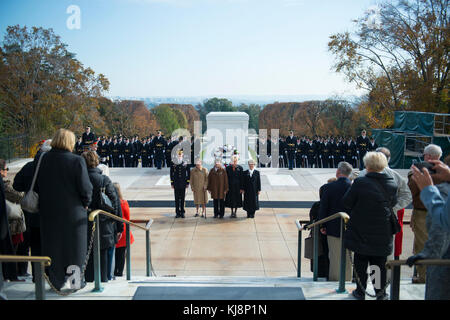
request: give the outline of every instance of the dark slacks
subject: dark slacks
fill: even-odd
[[[176,188],[174,189],[175,197],[176,215],[179,216],[184,215],[185,213],[185,207],[184,209],[185,201],[185,196],[186,188]]]
[[[41,245],[40,228],[29,227],[24,234],[24,242],[20,243],[17,250],[16,254],[21,255],[28,256],[31,250],[31,256],[41,256]],[[28,262],[24,262],[22,263],[18,263],[18,274],[23,275],[27,273],[28,267]],[[32,264],[32,268],[33,280],[35,271],[34,268],[34,264]]]
[[[225,200],[223,199],[215,199],[213,200],[214,204],[214,217],[219,217],[217,216],[223,217],[225,212]]]
[[[377,294],[385,287],[387,274],[385,265],[388,257],[374,256],[370,256],[359,254],[355,252],[354,259],[354,263],[355,271],[361,281],[363,288],[362,289],[357,281],[357,289],[359,293],[363,294],[365,292],[368,276],[367,269],[369,265],[378,267],[379,273],[375,272],[374,274],[372,269],[372,282],[374,286],[376,294]]]
[[[126,257],[126,247],[120,247],[115,249],[115,266],[114,275],[122,278],[124,269]]]
[[[105,248],[100,250],[100,262],[101,278],[101,282],[108,282],[108,252],[109,248]],[[93,253],[91,252],[88,263],[86,267],[85,276],[85,281],[88,282],[94,282],[94,260]]]

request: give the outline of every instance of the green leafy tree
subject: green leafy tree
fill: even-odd
[[[160,129],[167,135],[165,136],[170,136],[173,131],[181,127],[179,123],[177,118],[177,114],[170,106],[166,105],[160,105],[152,109],[152,113],[156,116],[157,120],[161,127]]]

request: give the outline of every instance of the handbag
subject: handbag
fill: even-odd
[[[304,257],[307,259],[313,260],[314,256],[314,236],[313,238],[312,233],[311,231],[311,235],[307,238],[305,240]],[[322,255],[323,255],[323,247],[322,242],[319,234],[318,245],[318,257]]]
[[[45,152],[43,152],[40,157],[35,171],[30,189],[25,195],[20,202],[20,205],[23,211],[31,213],[37,213],[39,210],[39,196],[34,190],[34,188],[38,173],[40,167],[41,161],[44,156]]]
[[[393,236],[401,231],[401,226],[396,215],[395,214],[392,207],[390,206],[389,205],[390,214],[391,212],[389,219],[390,217],[390,223],[392,231]],[[384,194],[389,200],[390,198],[390,197],[384,188],[381,184],[376,178],[375,180],[380,187]]]
[[[104,187],[104,183],[105,179],[103,178],[102,182],[102,186],[100,189],[100,195],[99,204],[100,208],[98,209],[105,211],[109,213],[115,214],[115,210],[110,199],[109,198],[106,194],[106,188]]]
[[[11,235],[16,235],[22,233],[26,231],[26,227],[24,215],[20,205],[11,202],[7,200],[6,201],[6,209],[10,231]]]

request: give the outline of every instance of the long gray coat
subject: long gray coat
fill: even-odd
[[[92,194],[92,186],[88,174],[85,159],[68,151],[53,148],[43,156],[36,183],[35,189],[39,195],[39,211],[41,215],[41,225],[42,255],[51,257],[51,265],[48,270],[49,278],[56,288],[60,289],[64,283],[67,267],[71,265],[78,265],[81,270],[87,251],[87,232],[88,217],[86,207],[90,205]]]

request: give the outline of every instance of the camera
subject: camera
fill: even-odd
[[[434,165],[434,164],[427,162],[422,162],[418,163],[413,163],[413,165],[417,167],[421,172],[423,168],[426,168],[430,174],[436,174],[436,171],[433,169]]]

